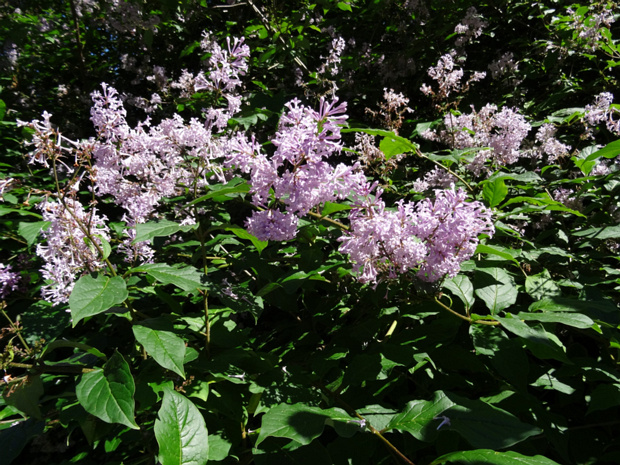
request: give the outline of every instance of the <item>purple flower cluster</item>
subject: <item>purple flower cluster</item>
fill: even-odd
[[[438,132],[433,130],[425,131],[421,136],[427,139],[441,142],[458,149],[488,147],[488,149],[480,151],[468,168],[477,175],[484,173],[486,163],[489,159],[494,165],[503,166],[516,162],[523,154],[520,150],[521,145],[531,129],[531,125],[514,109],[503,107],[499,112],[497,106],[488,104],[477,112],[472,108],[472,113],[459,115],[447,114],[444,120],[444,128]]]
[[[346,105],[321,99],[319,111],[312,110],[295,99],[286,105],[287,109],[280,121],[279,128],[271,142],[277,147],[271,158],[261,151],[260,146],[253,140],[238,136],[231,142],[226,164],[250,174],[251,191],[254,195],[253,201],[258,207],[270,209],[270,213],[256,212],[248,222],[250,232],[263,240],[280,240],[293,238],[296,231],[291,225],[321,203],[346,198],[366,181],[357,164],[350,166],[340,163],[334,167],[327,161],[330,156],[341,151],[340,126],[346,122]],[[279,214],[267,203],[272,190],[277,203],[284,205],[287,214]],[[272,223],[280,221],[281,225],[276,227]],[[275,231],[273,236],[269,231]]]
[[[416,204],[399,202],[396,210],[386,210],[384,202],[380,199],[381,191],[377,191],[375,195],[368,195],[350,214],[351,229],[341,239],[340,251],[349,254],[360,282],[375,282],[379,279],[392,278],[410,271],[415,271],[417,277],[425,281],[432,282],[457,275],[461,263],[472,256],[478,243],[479,234],[493,235],[494,230],[490,212],[479,202],[466,202],[466,193],[461,189],[450,188],[446,190],[435,190],[435,200],[426,199]]]
[[[568,155],[571,147],[562,143],[557,139],[555,138],[556,128],[551,124],[545,122],[539,129],[536,134],[536,141],[541,144],[541,151],[548,156],[548,161],[552,163]]]
[[[454,31],[458,36],[455,42],[456,47],[460,47],[471,42],[482,34],[484,28],[488,27],[488,23],[484,19],[482,15],[478,13],[475,7],[470,7],[467,12],[461,23],[456,26]]]
[[[605,122],[608,130],[616,135],[620,135],[620,112],[612,105],[614,97],[610,92],[604,92],[596,96],[594,104],[586,105],[585,109],[584,120],[587,131],[587,135],[591,136],[592,128],[596,126],[601,122]]]
[[[13,272],[11,266],[0,263],[0,299],[4,299],[12,292],[18,290],[20,286],[21,276],[18,272]]]
[[[102,269],[105,265],[99,252],[92,242],[94,240],[100,248],[103,240],[109,241],[110,237],[105,217],[99,216],[94,208],[87,212],[77,200],[65,198],[64,203],[46,200],[41,207],[43,216],[43,220],[51,223],[50,227],[42,233],[47,243],[37,245],[36,253],[44,260],[42,275],[48,282],[42,288],[42,297],[55,304],[67,302],[76,280],[82,273],[91,272]]]
[[[438,83],[438,90],[434,91],[432,87],[424,83],[419,90],[426,95],[431,96],[439,100],[444,100],[452,93],[462,93],[467,91],[472,83],[480,81],[486,77],[486,72],[473,72],[465,83],[460,82],[465,74],[462,68],[457,68],[457,61],[464,62],[465,56],[457,56],[457,51],[453,50],[449,53],[441,56],[436,66],[431,66],[427,72],[430,77]]]

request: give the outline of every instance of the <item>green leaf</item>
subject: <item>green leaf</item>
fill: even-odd
[[[24,421],[16,421],[10,428],[0,431],[0,449],[2,452],[2,463],[6,465],[10,464],[19,456],[21,452],[31,439],[42,435],[45,427],[45,422],[30,418]]]
[[[250,240],[257,250],[259,254],[266,248],[269,243],[268,241],[264,241],[260,240],[255,236],[250,233],[245,229],[238,226],[232,226],[224,228],[226,231],[230,231],[234,233],[238,238],[243,239]]]
[[[514,249],[505,249],[501,247],[495,246],[491,246],[483,244],[479,244],[476,249],[475,254],[479,254],[482,253],[497,256],[511,261],[519,267],[520,267],[519,261],[515,259],[511,252],[515,253]]]
[[[455,404],[441,414],[450,418],[449,429],[457,432],[469,442],[472,447],[479,448],[499,449],[509,447],[541,432],[539,428],[526,424],[510,413],[480,400],[470,400],[451,393],[446,393],[447,397]]]
[[[48,221],[40,221],[31,223],[25,222],[20,222],[18,227],[18,231],[21,236],[26,240],[29,246],[34,244],[38,236],[42,230],[46,230],[52,223]]]
[[[475,301],[473,285],[467,276],[461,275],[457,275],[456,277],[445,280],[443,284],[445,288],[449,290],[454,295],[461,299],[467,309],[471,308]]]
[[[211,192],[203,196],[188,203],[187,206],[193,205],[215,197],[234,197],[240,194],[249,192],[250,188],[249,184],[243,178],[234,178],[225,185],[220,184],[209,186]]]
[[[338,211],[349,210],[352,208],[350,205],[335,203],[330,202],[326,202],[321,212],[322,217],[323,216],[327,216]]]
[[[508,189],[503,179],[497,179],[493,181],[486,182],[483,189],[483,197],[490,207],[494,207],[500,204],[506,197],[508,193]]]
[[[380,143],[379,148],[385,155],[386,161],[397,155],[412,151],[411,143],[405,143],[401,141],[388,136],[383,138]]]
[[[291,439],[303,445],[309,444],[322,434],[327,419],[344,422],[350,422],[353,420],[344,410],[337,408],[323,409],[298,403],[293,405],[281,404],[272,408],[263,416],[261,426],[260,433],[256,441],[256,446],[263,442],[266,438],[271,436]]]
[[[69,299],[69,309],[70,307],[74,327],[84,318],[102,313],[114,306],[122,303],[128,297],[128,293],[124,279],[120,277],[110,277],[100,274],[95,277],[88,275],[81,277],[76,283]]]
[[[132,269],[131,272],[145,272],[163,284],[172,284],[180,288],[185,291],[191,292],[204,288],[202,281],[204,274],[200,272],[195,268],[191,267],[173,267],[164,263],[155,263],[151,264],[146,264]]]
[[[21,216],[33,216],[39,219],[43,219],[41,215],[30,211],[29,210],[17,209],[6,207],[2,205],[0,205],[0,216],[3,216],[7,214],[14,213],[18,214]]]
[[[407,148],[408,149],[404,151],[411,151],[415,152],[418,148],[416,144],[405,138],[397,135],[394,132],[380,129],[354,128],[343,128],[340,133],[357,132],[362,132],[371,135],[378,136],[382,136],[390,141],[389,143],[398,143]]]
[[[169,387],[165,387],[162,405],[158,413],[158,417],[155,421],[154,429],[157,442],[159,446],[159,454],[158,458],[162,465],[204,465],[209,457],[208,433],[203,416],[195,405],[187,398]]]
[[[620,384],[616,383],[612,384],[602,384],[596,387],[592,392],[588,410],[586,415],[596,411],[605,410],[612,408],[616,408],[620,403]]]
[[[620,154],[620,140],[612,142],[600,149],[589,155],[586,159],[586,161],[589,161],[597,159],[601,157],[608,158],[614,158]]]
[[[153,329],[148,326],[150,320],[145,320],[142,324],[133,326],[133,332],[136,339],[153,358],[159,365],[176,373],[185,378],[183,363],[186,351],[185,341],[171,332]]]
[[[588,316],[578,313],[559,312],[541,313],[526,313],[520,312],[517,316],[520,320],[531,321],[538,321],[546,323],[561,323],[573,327],[583,329],[590,328],[595,322]]]
[[[454,452],[443,455],[431,463],[431,465],[440,465],[450,463],[465,465],[551,465],[559,465],[558,463],[543,456],[538,455],[534,456],[526,456],[512,451],[502,452],[486,449],[479,449],[470,451]]]
[[[39,400],[44,392],[43,386],[40,375],[30,375],[27,382],[18,384],[15,388],[10,391],[8,389],[4,389],[2,394],[6,404],[10,405],[14,407],[30,417],[38,419],[42,419],[42,414],[39,405]]]
[[[500,322],[505,329],[520,337],[527,348],[536,356],[542,359],[555,359],[566,363],[573,364],[567,357],[559,341],[549,333],[541,326],[535,328],[528,325],[522,321],[509,314],[506,318],[495,317],[496,320]]]
[[[149,241],[156,237],[166,237],[176,233],[181,229],[181,225],[172,221],[164,220],[156,222],[150,222],[138,224],[136,226],[136,237],[132,243],[135,244],[139,242]]]
[[[410,433],[418,440],[430,440],[437,434],[436,429],[439,423],[435,418],[446,410],[455,404],[443,392],[438,390],[431,401],[419,400],[410,401],[402,412],[394,417],[385,428],[385,431],[394,430]]]
[[[513,278],[500,268],[489,268],[491,269],[480,268],[479,271],[483,272],[488,277],[482,281],[485,286],[477,288],[475,291],[476,296],[480,297],[485,303],[491,314],[496,314],[500,311],[513,305],[516,301],[518,296],[518,292],[515,284]],[[491,282],[488,278],[492,278]]]
[[[526,292],[535,300],[540,300],[542,299],[561,295],[560,287],[554,282],[548,270],[545,269],[544,271],[536,275],[526,277],[525,286]]]
[[[615,239],[620,238],[620,226],[617,225],[615,226],[597,227],[591,228],[581,231],[577,231],[572,233],[573,236],[581,237],[585,237],[589,239],[600,239],[598,240]]]
[[[353,12],[349,3],[342,2],[338,2],[337,5],[338,8],[344,11],[348,11]]]
[[[113,354],[103,368],[84,374],[76,387],[77,399],[87,412],[108,423],[118,423],[134,429],[140,429],[135,421],[135,405],[134,401],[135,385],[129,366],[123,357],[118,351]]]

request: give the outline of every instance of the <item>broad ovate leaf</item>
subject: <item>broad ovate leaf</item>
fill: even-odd
[[[326,421],[331,420],[332,425],[334,421],[336,421],[353,424],[352,418],[344,411],[338,408],[323,409],[306,405],[301,403],[291,405],[281,404],[272,408],[263,416],[260,433],[256,441],[256,447],[268,437],[281,437],[291,439],[302,445],[307,445],[322,434]]]
[[[386,431],[395,430],[411,433],[417,440],[431,440],[431,437],[436,435],[436,429],[440,422],[434,420],[436,417],[455,404],[441,391],[437,391],[431,401],[421,400],[415,400],[408,403],[403,411],[392,419],[385,429]]]
[[[170,331],[156,330],[144,325],[134,325],[132,329],[136,339],[153,358],[159,365],[176,373],[185,378],[183,363],[186,352],[185,341]]]
[[[82,319],[102,313],[108,310],[114,306],[120,304],[128,297],[128,293],[124,279],[118,276],[110,277],[100,274],[96,275],[87,275],[82,277],[76,282],[69,299],[69,304],[74,326]]]
[[[115,352],[102,369],[97,369],[83,375],[76,388],[77,399],[87,412],[108,423],[119,423],[134,429],[140,429],[135,421],[135,404],[134,400],[135,384],[127,363],[120,353]]]
[[[163,284],[172,284],[180,288],[185,291],[191,292],[204,287],[202,283],[203,274],[193,267],[175,267],[162,263],[155,263],[151,264],[145,264],[131,270],[133,272],[145,272]]]
[[[157,442],[159,446],[159,462],[163,465],[204,465],[209,457],[208,433],[203,416],[195,405],[187,398],[169,387],[165,387],[162,404],[158,413],[158,417],[155,421],[154,429]]]

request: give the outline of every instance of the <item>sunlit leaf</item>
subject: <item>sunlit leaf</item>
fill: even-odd
[[[209,457],[209,442],[208,433],[203,416],[195,405],[183,395],[170,388],[165,387],[162,405],[158,413],[158,417],[155,421],[154,430],[156,439],[159,446],[159,453],[158,458],[162,465],[204,465]]]

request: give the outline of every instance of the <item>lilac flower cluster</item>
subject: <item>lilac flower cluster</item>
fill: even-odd
[[[452,93],[457,93],[466,91],[472,83],[480,81],[486,77],[486,72],[474,72],[463,85],[461,81],[464,75],[463,69],[457,67],[456,60],[466,58],[463,56],[457,58],[457,53],[455,49],[449,53],[441,56],[436,66],[431,66],[427,72],[430,77],[438,83],[438,90],[434,91],[432,87],[424,83],[419,90],[427,96],[432,96],[440,100],[444,100]]]
[[[523,154],[520,150],[521,145],[531,129],[531,125],[514,109],[503,107],[499,112],[497,106],[488,104],[478,112],[473,109],[471,113],[458,115],[449,114],[444,117],[444,129],[439,131],[429,130],[421,134],[424,138],[444,143],[453,148],[459,149],[488,147],[488,149],[479,151],[475,159],[468,167],[474,174],[479,175],[486,170],[486,163],[489,159],[494,165],[503,166],[516,162]]]
[[[455,28],[455,32],[458,36],[455,42],[456,47],[460,47],[473,41],[473,39],[478,38],[482,33],[484,29],[489,24],[484,19],[482,15],[477,12],[476,8],[472,6],[467,10],[466,15],[461,22]]]
[[[351,229],[341,239],[340,251],[349,254],[360,282],[375,282],[379,279],[392,278],[410,271],[415,271],[418,278],[430,282],[438,281],[447,276],[452,277],[458,273],[461,263],[472,256],[478,243],[480,234],[492,235],[494,231],[490,211],[479,202],[466,202],[466,193],[461,189],[455,191],[452,186],[449,190],[435,190],[435,200],[426,199],[416,204],[399,202],[396,210],[386,210],[384,202],[380,199],[381,191],[377,190],[375,195],[368,194],[350,214]]]
[[[609,29],[616,20],[613,9],[603,6],[600,12],[593,12],[589,14],[579,13],[570,8],[567,9],[567,14],[572,18],[569,27],[574,31],[573,38],[575,39],[586,48],[590,50],[598,50],[601,46],[600,42],[604,35],[603,32],[604,29]]]
[[[439,89],[437,93],[441,98],[445,98],[455,91],[458,92],[461,87],[461,80],[463,76],[463,68],[456,68],[454,60],[456,53],[457,52],[453,51],[452,52],[441,56],[436,66],[428,68],[428,75],[438,83]],[[434,94],[432,88],[426,84],[423,84],[420,90],[426,95],[430,95]]]
[[[491,73],[491,77],[496,80],[506,74],[513,73],[518,70],[518,64],[514,60],[514,54],[511,52],[506,52],[497,60],[491,63],[488,67]]]
[[[605,122],[608,130],[616,135],[620,135],[620,112],[616,107],[612,105],[614,97],[610,92],[604,92],[596,96],[594,104],[586,105],[583,119],[587,130],[587,135],[592,137],[592,128],[596,126],[601,122]]]
[[[105,264],[97,249],[93,244],[93,240],[100,248],[103,240],[110,241],[109,229],[104,216],[97,215],[95,207],[88,211],[77,201],[66,197],[63,202],[47,200],[41,205],[43,220],[51,223],[50,227],[41,233],[46,240],[46,245],[41,244],[37,245],[36,253],[45,261],[42,270],[42,275],[48,281],[42,288],[42,297],[55,304],[67,302],[76,280],[82,273],[91,272],[104,268]]]
[[[547,155],[549,163],[553,163],[569,154],[571,147],[562,143],[554,137],[557,130],[552,124],[546,123],[539,128],[536,134],[536,141],[541,144],[541,152]]]
[[[247,222],[249,231],[262,240],[280,240],[293,238],[296,232],[297,218],[305,215],[315,207],[325,202],[344,198],[366,181],[357,164],[350,166],[341,163],[335,166],[328,163],[329,157],[341,151],[340,126],[347,120],[345,104],[338,104],[337,99],[331,102],[321,99],[319,112],[301,104],[299,100],[295,99],[285,105],[287,110],[281,118],[278,130],[271,142],[277,147],[272,157],[268,157],[256,142],[239,135],[231,142],[226,164],[249,174],[253,201],[258,207],[269,208],[268,213],[256,212]],[[268,205],[269,195],[272,189],[277,203],[284,205],[287,215],[280,212],[272,205]]]
[[[409,103],[409,99],[405,97],[402,93],[397,93],[392,89],[384,88],[383,101],[379,104],[380,110],[376,112],[366,107],[366,112],[369,113],[379,121],[383,127],[398,134],[398,131],[403,123],[405,113],[411,113],[414,111],[406,105]]]
[[[20,286],[21,276],[18,272],[13,272],[11,266],[0,263],[0,299],[4,299],[12,292],[18,290]]]
[[[337,37],[332,40],[330,52],[328,56],[320,67],[317,72],[320,74],[325,74],[327,73],[333,76],[337,75],[339,72],[339,66],[341,62],[341,56],[346,46],[345,40],[341,37]]]
[[[220,131],[226,127],[229,118],[239,110],[241,103],[241,99],[237,92],[242,83],[240,76],[247,74],[247,60],[250,54],[250,49],[244,42],[244,38],[227,38],[227,49],[222,48],[217,42],[211,40],[209,33],[204,32],[201,47],[204,51],[210,54],[208,76],[202,71],[195,75],[185,70],[177,82],[172,83],[171,87],[181,89],[181,96],[188,97],[197,92],[204,91],[216,92],[226,99],[228,108],[211,108],[205,110],[208,122]]]

